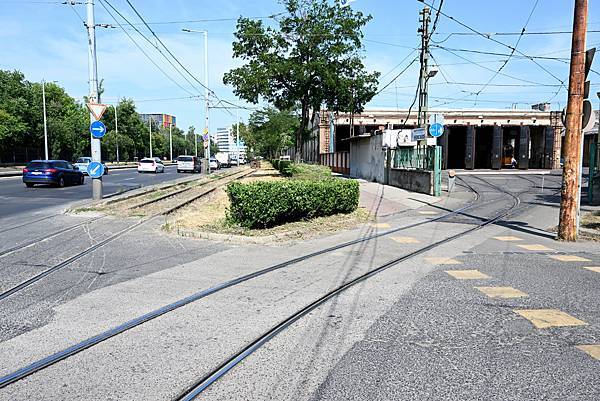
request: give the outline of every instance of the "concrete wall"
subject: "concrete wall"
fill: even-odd
[[[385,154],[382,148],[382,135],[375,135],[371,136],[356,137],[351,140],[350,145],[350,176],[354,178],[361,178],[370,181],[384,183]]]
[[[391,168],[389,175],[389,185],[401,188],[410,191],[428,194],[434,196],[434,186],[433,177],[434,175],[432,171],[410,170]]]

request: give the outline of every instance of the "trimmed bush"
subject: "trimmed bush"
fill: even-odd
[[[279,164],[280,160],[279,159],[275,159],[273,160],[272,160],[271,164],[273,165],[274,169],[279,170]]]
[[[228,215],[229,219],[243,227],[252,228],[267,228],[286,223],[305,219],[342,213],[350,213],[358,208],[359,196],[359,183],[352,180],[331,179],[329,180],[312,181],[294,180],[266,181],[247,183],[231,182],[227,187],[227,193],[231,204]]]

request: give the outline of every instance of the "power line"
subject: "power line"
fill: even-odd
[[[227,18],[205,19],[186,20],[166,21],[159,21],[147,22],[148,25],[160,25],[183,24],[198,23],[215,22],[236,21],[242,16],[234,18]],[[278,13],[266,16],[244,17],[245,18],[257,20],[262,19],[274,19],[279,16],[286,14],[285,12]],[[144,23],[135,23],[132,25],[144,25]]]
[[[502,65],[498,68],[497,72],[489,79],[487,83],[478,90],[475,95],[477,98],[481,93],[482,91],[486,89],[491,82],[497,77],[508,63],[513,56],[520,42],[523,37],[523,33],[525,33],[527,25],[528,25],[537,7],[539,0],[535,0],[535,2],[529,15],[521,31],[521,35],[518,38],[515,45],[511,51],[509,55]]]
[[[173,78],[156,63],[153,58],[149,56],[146,52],[131,35],[126,31],[122,25],[106,6],[105,3],[107,4],[124,19],[128,22],[128,20],[123,17],[107,0],[99,0],[101,5],[105,10],[123,31],[134,44],[154,66],[166,77],[178,87],[191,95],[194,95],[194,93],[184,87]],[[142,33],[138,31],[139,34],[147,40],[148,40]]]
[[[512,50],[529,59],[541,69],[549,75],[558,81],[564,86],[564,81],[559,78],[554,74],[539,63],[532,57],[517,49],[516,48],[482,33],[473,28],[465,23],[445,13],[438,8],[437,10],[434,6],[429,6],[433,9],[440,12],[440,14],[449,19],[462,26],[472,32],[480,36],[500,45]],[[424,4],[428,4],[423,0],[422,0]]]
[[[397,78],[398,78],[405,72],[417,61],[419,57],[416,57],[402,70],[389,82],[375,94],[375,96],[380,93],[388,87],[394,82],[395,82]],[[405,59],[408,58],[407,56]]]
[[[118,10],[107,0],[99,0],[103,7],[109,14],[117,23],[129,38],[133,40],[133,39],[129,34],[106,7],[104,4],[105,3],[115,12],[130,26],[143,38],[163,56],[171,66],[194,90],[199,91],[194,85],[173,63],[170,58],[165,55],[155,43],[152,43],[152,41],[138,29],[136,27],[132,26],[130,21]],[[195,94],[186,89],[184,89],[188,94]],[[147,56],[145,57],[149,57],[143,50],[141,51]],[[178,84],[177,84],[180,88],[184,88]],[[142,49],[136,44],[140,50]]]

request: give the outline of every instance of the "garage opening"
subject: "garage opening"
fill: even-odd
[[[516,163],[518,159],[519,144],[519,129],[516,127],[503,127],[503,144],[502,167],[505,168],[512,168],[516,167]]]
[[[465,163],[466,141],[467,130],[467,126],[450,126],[448,130],[448,136],[447,141],[448,145],[447,162],[447,169],[465,169]]]
[[[493,126],[485,126],[483,127],[477,127],[475,133],[476,131],[475,152],[475,169],[491,169],[492,165],[492,158],[493,136]]]
[[[529,163],[529,168],[544,168],[545,144],[545,137],[544,139],[545,128],[540,126],[530,126],[530,151],[531,153]]]

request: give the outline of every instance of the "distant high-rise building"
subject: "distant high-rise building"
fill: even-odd
[[[171,115],[165,114],[154,113],[150,114],[139,114],[143,122],[147,124],[150,118],[151,118],[154,124],[167,128],[171,125],[176,126],[176,117]]]
[[[236,154],[238,150],[238,147],[236,143],[235,133],[229,128],[218,128],[215,133],[211,135],[213,139],[219,148],[219,152],[224,152],[232,154]],[[240,140],[239,147],[239,154],[245,156],[247,147],[242,140]]]

